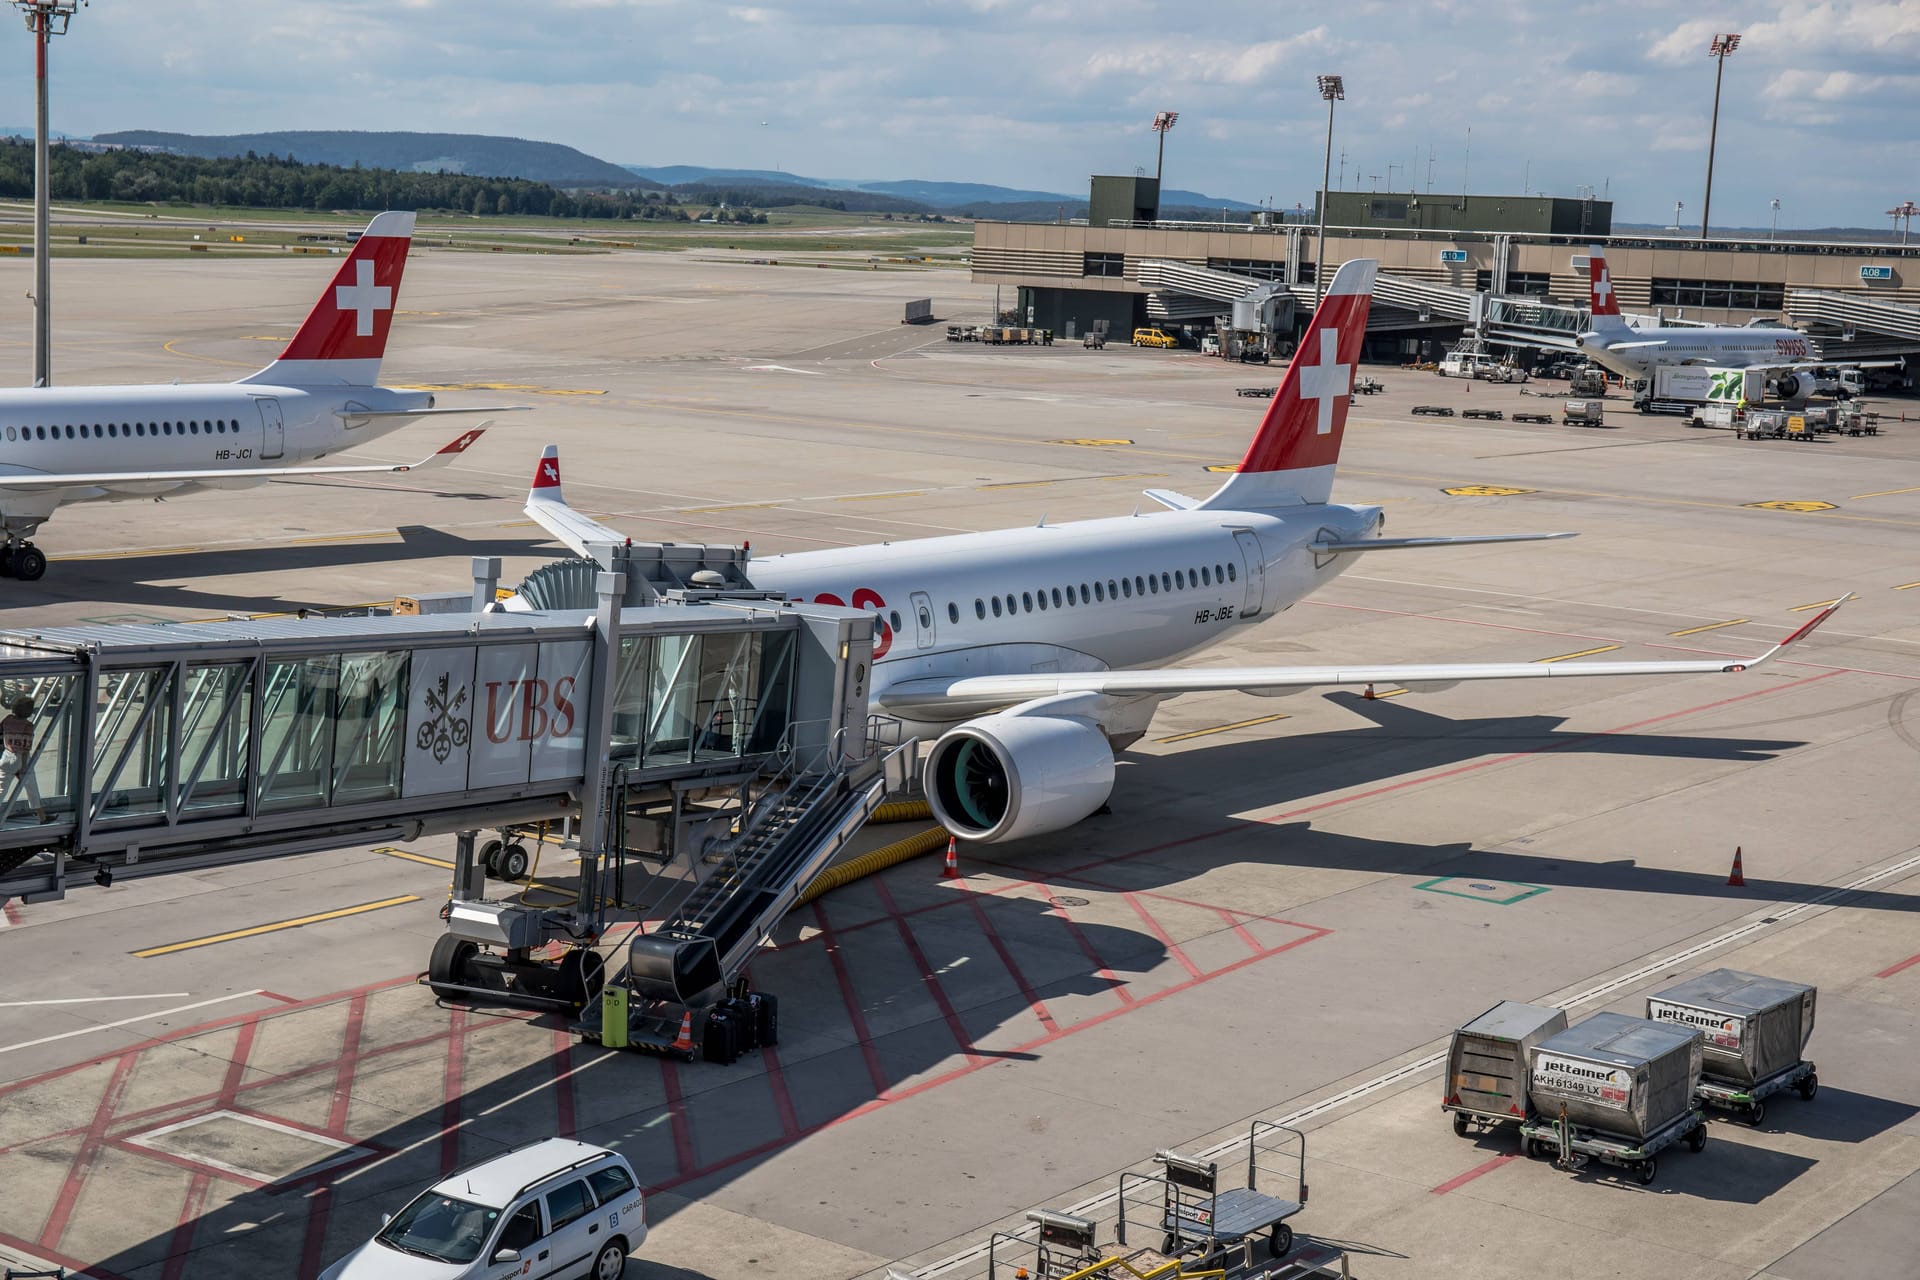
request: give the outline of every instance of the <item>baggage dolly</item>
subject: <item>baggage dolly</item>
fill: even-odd
[[[1623,1167],[1643,1186],[1650,1185],[1657,1177],[1657,1153],[1683,1140],[1694,1153],[1704,1149],[1707,1138],[1704,1114],[1694,1109],[1643,1140],[1582,1128],[1567,1121],[1564,1105],[1558,1118],[1527,1120],[1520,1127],[1523,1151],[1534,1159],[1551,1158],[1557,1167],[1571,1171],[1578,1171],[1592,1160]]]
[[[1218,1162],[1196,1160],[1167,1150],[1155,1154],[1165,1173],[1152,1179],[1163,1183],[1159,1228],[1163,1233],[1160,1252],[1170,1259],[1195,1250],[1211,1257],[1244,1246],[1255,1237],[1266,1235],[1271,1258],[1280,1259],[1293,1248],[1293,1230],[1285,1220],[1301,1212],[1309,1195],[1304,1179],[1304,1134],[1285,1126],[1257,1120],[1250,1131],[1247,1186],[1221,1188]],[[1282,1149],[1272,1139],[1280,1134],[1291,1135],[1295,1158],[1294,1199],[1285,1199],[1258,1190],[1259,1154]],[[1123,1174],[1121,1240],[1125,1242],[1126,1179]]]
[[[1812,1061],[1802,1061],[1750,1086],[1736,1082],[1703,1075],[1694,1093],[1695,1102],[1723,1110],[1745,1112],[1744,1118],[1749,1125],[1757,1127],[1764,1122],[1766,1111],[1764,1099],[1791,1088],[1797,1090],[1804,1101],[1812,1101],[1818,1090],[1817,1068]]]

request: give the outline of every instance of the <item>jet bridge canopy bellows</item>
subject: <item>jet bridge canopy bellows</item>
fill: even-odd
[[[530,572],[520,586],[518,594],[534,609],[544,611],[565,611],[594,608],[597,603],[596,576],[600,570],[598,563],[590,558],[574,557],[543,565]]]

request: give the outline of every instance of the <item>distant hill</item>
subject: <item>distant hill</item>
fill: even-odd
[[[743,182],[815,187],[851,187],[855,185],[801,176],[777,170],[714,168],[688,165],[658,166],[623,165],[619,167],[651,181],[670,186],[691,183],[736,183]]]
[[[775,170],[719,169],[688,165],[668,166],[626,165],[631,172],[666,184],[769,183],[877,193],[917,203],[929,210],[947,213],[979,212],[979,216],[1017,220],[1033,217],[1053,218],[1059,205],[1080,210],[1067,216],[1085,216],[1086,195],[1011,188],[991,184],[921,180],[896,180],[886,181],[810,178]],[[1258,205],[1181,189],[1168,189],[1163,195],[1163,206],[1171,217],[1174,210],[1254,210]]]
[[[203,136],[142,130],[97,134],[93,141],[127,146],[163,148],[173,153],[210,158],[240,157],[246,154],[292,156],[304,162],[421,172],[445,172],[487,177],[520,178],[562,188],[659,189],[663,184],[563,145],[508,137],[438,133],[336,131],[291,131],[223,136]]]

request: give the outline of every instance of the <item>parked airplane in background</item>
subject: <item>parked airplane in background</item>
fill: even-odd
[[[1566,663],[1511,662],[1219,668],[1166,666],[1296,603],[1339,573],[1357,553],[1563,538],[1565,533],[1386,539],[1382,509],[1329,502],[1377,263],[1360,259],[1339,267],[1236,473],[1204,500],[1152,489],[1164,512],[759,558],[746,565],[753,586],[808,600],[877,612],[870,704],[936,741],[926,756],[926,789],[937,819],[963,838],[996,843],[1066,828],[1102,807],[1114,786],[1114,752],[1141,737],[1162,700],[1184,693],[1233,689],[1270,697],[1297,688],[1380,684],[1432,689],[1468,680],[1621,676],[1668,676],[1745,671],[1800,640],[1839,608],[1831,606],[1770,651],[1755,659]],[[535,472],[527,513],[576,551],[626,538],[564,503],[556,449],[549,445]]]
[[[56,508],[69,503],[170,497],[205,489],[243,487],[282,477],[361,472],[400,472],[448,462],[479,438],[476,428],[418,464],[298,466],[374,439],[422,416],[506,411],[495,408],[434,408],[434,395],[375,386],[416,217],[412,212],[385,212],[374,217],[295,336],[275,362],[235,383],[49,387],[0,390],[0,575],[35,580],[46,572],[46,556],[28,540]]]
[[[1627,379],[1650,378],[1655,367],[1679,365],[1709,365],[1723,368],[1764,370],[1774,377],[1775,389],[1784,400],[1798,400],[1823,388],[1815,370],[1832,370],[1835,361],[1819,359],[1811,338],[1794,328],[1756,323],[1748,326],[1629,326],[1621,315],[1602,248],[1592,247],[1589,255],[1591,328],[1574,339],[1576,346],[1598,363]],[[1893,361],[1854,362],[1857,367],[1886,366]]]

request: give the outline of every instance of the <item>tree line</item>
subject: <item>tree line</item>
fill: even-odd
[[[536,181],[445,173],[426,173],[302,163],[293,157],[259,156],[208,158],[126,149],[100,152],[54,144],[49,155],[50,198],[55,201],[87,200],[202,204],[259,208],[441,211],[482,215],[535,215],[570,218],[690,221],[673,192],[563,191]],[[34,193],[32,142],[10,138],[0,143],[0,198],[31,199]]]

